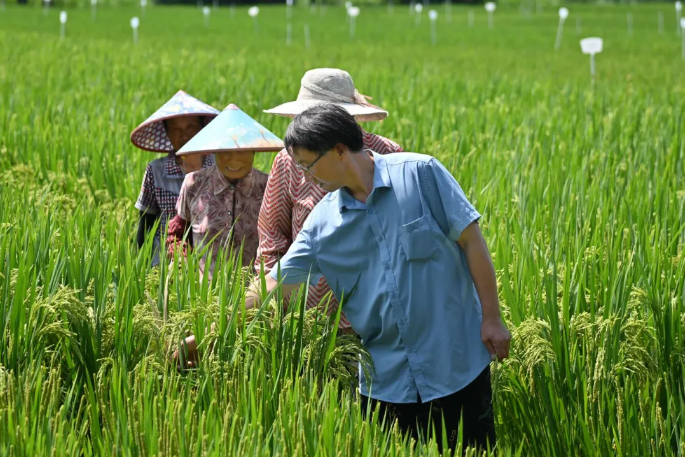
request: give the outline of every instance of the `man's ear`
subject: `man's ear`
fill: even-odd
[[[334,146],[334,150],[337,155],[341,158],[348,152],[348,148],[344,145],[341,143],[339,143]]]

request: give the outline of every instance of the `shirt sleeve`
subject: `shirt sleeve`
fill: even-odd
[[[464,229],[472,223],[479,220],[481,216],[468,200],[459,184],[444,166],[437,159],[432,159],[422,167],[422,191],[434,218],[438,223],[444,234],[454,241],[458,241]]]
[[[192,220],[190,205],[190,198],[189,194],[191,188],[194,183],[194,173],[189,173],[184,179],[176,204],[176,214],[182,219],[188,222]]]
[[[161,211],[155,195],[155,186],[153,174],[151,166],[148,163],[144,176],[139,196],[134,206],[139,210],[147,214],[160,214]]]
[[[273,279],[277,280],[282,279],[283,284],[296,284],[307,283],[310,285],[316,285],[320,280],[322,276],[317,260],[316,255],[317,244],[316,243],[315,229],[311,213],[286,255],[278,261],[269,274]]]
[[[266,187],[258,218],[258,227],[259,243],[255,265],[255,269],[258,273],[261,268],[262,261],[265,269],[268,273],[278,261],[288,250],[292,242],[292,219],[293,201],[289,191],[292,177],[292,160],[285,151],[281,151],[275,158]]]

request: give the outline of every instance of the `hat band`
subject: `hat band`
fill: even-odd
[[[330,91],[322,88],[318,86],[303,82],[297,98],[298,101],[307,100],[312,100],[329,102],[334,103],[356,103],[353,97],[346,96],[342,94]]]
[[[310,100],[317,101],[322,101],[334,103],[345,103],[358,105],[381,110],[381,108],[368,102],[371,97],[359,93],[355,87],[353,97],[348,97],[344,95],[324,89],[318,86],[307,83],[302,83],[300,91],[297,98],[298,101]]]

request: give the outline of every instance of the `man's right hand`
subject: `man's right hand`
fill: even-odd
[[[199,360],[199,354],[196,341],[194,335],[185,338],[180,344],[178,349],[174,351],[172,358],[179,370],[189,369],[197,367]]]

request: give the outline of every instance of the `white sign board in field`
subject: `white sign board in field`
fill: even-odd
[[[596,37],[581,39],[580,43],[582,52],[590,55],[590,69],[591,75],[594,81],[595,73],[595,55],[602,52],[603,48],[603,39]]]

